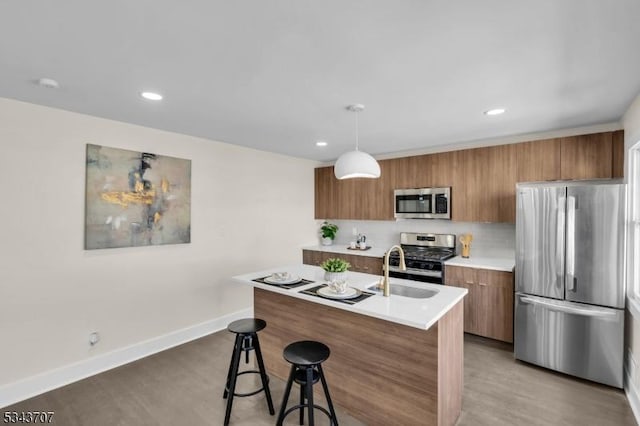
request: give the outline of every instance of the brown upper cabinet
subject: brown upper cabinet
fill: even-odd
[[[559,180],[561,175],[561,146],[560,139],[543,140],[516,144],[516,156],[517,182],[527,182],[542,181]]]
[[[469,222],[515,222],[515,216],[516,150],[514,144],[497,146],[459,151],[454,166],[456,177],[454,181],[456,187],[452,187],[452,196],[454,200],[452,210],[453,220]]]
[[[624,178],[624,130],[620,130],[613,132],[612,137],[613,163],[612,161],[612,178]]]
[[[601,133],[562,138],[560,139],[561,149],[561,179],[565,180],[601,178],[612,178],[613,159],[612,148],[612,132]]]
[[[351,179],[339,181],[334,176],[332,167],[317,168],[315,172],[315,219],[386,220],[393,220],[393,189],[429,187],[451,187],[451,202],[452,220],[468,222],[515,222],[515,183],[521,182],[622,177],[624,170],[624,144],[623,131],[576,136],[407,157],[379,161],[382,175],[379,179]]]

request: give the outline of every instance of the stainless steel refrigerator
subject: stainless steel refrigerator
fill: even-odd
[[[572,375],[621,388],[623,384],[623,349],[625,293],[624,273],[625,255],[625,185],[608,181],[517,184],[516,243],[516,278],[514,344],[515,358]]]

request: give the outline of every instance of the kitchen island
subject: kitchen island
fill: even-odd
[[[438,291],[430,298],[415,298],[393,295],[386,297],[376,294],[354,304],[324,298],[302,292],[323,284],[324,271],[319,267],[308,265],[290,265],[233,277],[237,281],[254,286],[254,312],[256,317],[264,319],[268,325],[259,335],[265,363],[269,373],[286,380],[290,366],[282,357],[283,347],[296,340],[318,340],[331,347],[331,356],[323,365],[334,402],[342,406],[352,415],[368,424],[437,425],[454,425],[461,411],[463,375],[463,312],[462,301],[467,289],[420,283],[423,288]],[[313,282],[291,289],[261,283],[253,280],[268,276],[274,271],[286,271]],[[380,280],[380,276],[349,271],[349,286],[363,291]],[[400,286],[416,286],[415,282],[392,278],[392,284]]]

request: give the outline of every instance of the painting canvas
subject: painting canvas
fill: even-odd
[[[190,243],[191,161],[172,157],[143,152],[139,152],[88,144],[86,159],[86,196],[85,249],[98,249],[169,244]]]

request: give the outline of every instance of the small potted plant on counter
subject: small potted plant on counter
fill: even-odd
[[[325,270],[325,280],[329,282],[340,281],[346,281],[347,269],[351,266],[349,262],[339,258],[329,258],[323,262],[320,266]]]
[[[336,237],[337,232],[339,228],[337,225],[324,221],[321,227],[322,245],[331,245]]]

